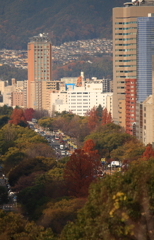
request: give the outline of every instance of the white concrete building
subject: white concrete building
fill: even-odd
[[[110,93],[103,93],[103,84],[101,83],[97,83],[91,82],[85,83],[84,81],[83,87],[73,87],[75,88],[70,90],[63,92],[65,91],[62,91],[58,93],[52,93],[51,98],[50,96],[51,102],[51,106],[52,112],[55,111],[61,112],[64,111],[70,111],[77,115],[84,116],[88,110],[91,110],[94,106],[97,107],[100,105],[104,108],[107,108],[108,112],[111,112],[112,115],[112,99],[113,93],[109,92]]]
[[[77,81],[78,77],[63,77],[62,79],[61,77],[61,82],[64,82],[65,84],[69,83],[72,83],[77,84]]]
[[[67,91],[62,91],[58,93],[51,93],[50,96],[51,111],[51,115],[53,115],[54,112],[59,112],[68,111],[67,96]]]

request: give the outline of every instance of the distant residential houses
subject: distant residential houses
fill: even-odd
[[[108,55],[112,54],[112,40],[103,38],[103,39],[82,40],[69,42],[64,43],[59,46],[52,46],[52,56],[53,62],[55,62],[60,63],[64,65],[70,62],[77,60],[80,56],[85,55],[94,56],[98,54],[103,54]],[[0,65],[7,64],[14,67],[22,69],[27,69],[28,64],[27,59],[27,50],[11,50],[3,49],[1,50],[0,51]]]

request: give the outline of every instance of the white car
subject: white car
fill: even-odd
[[[121,167],[122,165],[123,164],[119,161],[113,161],[107,166],[110,167]]]

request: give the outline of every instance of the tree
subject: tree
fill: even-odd
[[[24,113],[22,109],[19,109],[15,108],[12,113],[11,117],[10,118],[11,120],[9,122],[10,124],[19,125],[23,127],[26,127],[28,124],[25,117]]]
[[[91,131],[94,130],[98,123],[98,118],[97,113],[95,105],[91,110],[86,113],[86,114],[88,117],[88,126]]]
[[[139,157],[140,159],[142,155],[145,150],[145,146],[140,141],[135,138],[133,138],[127,141],[123,144],[117,148],[112,150],[111,153],[111,158],[122,161],[124,163],[128,163],[132,161],[137,160]]]
[[[85,140],[92,139],[95,143],[96,144],[95,149],[97,149],[101,157],[110,157],[110,154],[112,150],[118,148],[118,147],[123,145],[126,141],[128,141],[133,138],[131,135],[124,133],[122,128],[119,126],[113,123],[109,123],[99,127],[93,132],[85,138]]]
[[[30,187],[34,185],[35,183],[36,177],[37,179],[39,175],[40,176],[43,172],[44,171],[36,171],[38,172],[34,172],[27,176],[23,174],[14,185],[14,182],[12,180],[14,180],[11,175],[11,179],[9,177],[9,182],[11,185],[11,189],[16,192],[18,192],[28,187]],[[10,174],[9,175],[10,177]]]
[[[51,229],[49,228],[45,230],[44,227],[40,226],[38,226],[33,222],[28,222],[28,221],[24,219],[22,215],[13,213],[11,212],[7,213],[1,210],[0,211],[0,239],[3,240],[8,240],[12,239],[17,240],[35,240],[53,240],[55,239],[53,233]]]
[[[153,177],[154,169],[154,163],[153,159],[148,161],[138,161],[137,164],[131,164],[127,172],[123,173],[116,173],[112,175],[108,175],[102,180],[93,183],[90,187],[88,200],[78,214],[77,220],[73,223],[69,223],[64,229],[59,240],[66,240],[70,239],[77,240],[83,240],[87,239],[94,240],[110,240],[108,239],[117,240],[143,240],[147,239],[152,240],[154,239],[154,233],[153,229],[154,225],[154,203],[153,198],[154,190],[153,185],[154,181]]]
[[[4,125],[8,123],[9,119],[9,117],[7,116],[1,116],[0,119],[0,128],[4,126]]]
[[[19,150],[18,148],[14,147],[10,147],[6,153],[6,154],[1,157],[1,159],[3,162],[3,168],[5,173],[7,173],[14,167],[20,163],[26,156],[24,152]]]
[[[102,125],[103,125],[113,122],[112,119],[111,113],[109,111],[109,114],[106,107],[103,111],[102,118]]]
[[[70,156],[70,159],[66,164],[64,171],[64,178],[67,184],[68,188],[69,194],[78,197],[84,197],[88,195],[88,189],[90,184],[94,179],[96,172],[100,165],[100,161],[99,161],[89,154],[85,153],[84,150],[78,149]]]
[[[31,121],[33,117],[34,113],[35,112],[33,108],[28,108],[24,110],[24,114],[26,119],[26,121]]]
[[[98,119],[99,117],[99,121],[102,121],[102,115],[103,109],[101,105],[99,104],[100,105],[96,108]]]
[[[52,148],[48,145],[44,143],[31,143],[29,146],[25,151],[25,152],[29,159],[30,158],[34,158],[39,156],[42,157],[40,156],[45,157],[55,157],[55,153]]]
[[[2,106],[4,107],[0,107],[0,115],[5,115],[10,116],[12,114],[13,108],[12,107],[8,107],[7,105]]]
[[[77,211],[82,208],[85,203],[86,199],[82,198],[76,198],[74,199],[69,199],[67,200],[65,199],[55,202],[52,201],[48,203],[46,208],[43,212],[41,219],[41,225],[43,225],[45,227],[51,227],[54,233],[60,233],[65,225],[66,225],[68,221],[74,221],[77,215]]]
[[[100,158],[99,157],[98,152],[99,151],[94,149],[95,145],[94,141],[91,139],[89,139],[86,141],[85,142],[82,149],[84,150],[84,152],[89,154],[93,156],[95,156],[96,159]]]
[[[148,144],[142,156],[142,159],[145,160],[149,160],[150,158],[154,158],[154,151],[151,144]]]
[[[46,172],[52,168],[56,163],[56,161],[55,160],[42,157],[38,157],[34,158],[31,158],[25,159],[16,165],[10,172],[8,176],[9,176],[9,179],[11,186],[14,186],[22,176],[28,176],[32,174],[33,172],[36,175],[37,172]]]
[[[48,117],[44,117],[40,119],[39,118],[38,123],[39,125],[45,128],[48,128],[52,130],[53,128],[53,124],[52,126],[53,119]]]
[[[0,186],[0,204],[3,204],[8,202],[8,192],[6,188],[7,187],[1,186]]]

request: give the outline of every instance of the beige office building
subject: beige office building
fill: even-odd
[[[11,106],[13,107],[20,106],[18,107],[23,107],[24,105],[24,94],[22,90],[17,90],[19,91],[13,91],[11,94]]]
[[[154,0],[147,0],[143,1],[134,1],[130,3],[125,3],[123,7],[114,8],[113,11],[113,118],[115,122],[126,128],[128,122],[128,128],[130,127],[130,123],[136,122],[136,106],[137,72],[136,51],[137,47],[136,46],[137,40],[136,35],[137,37],[137,18],[140,17],[148,16],[148,13],[154,13]],[[126,93],[128,100],[126,102]]]
[[[140,118],[141,124],[141,131],[139,136],[138,137],[139,141],[140,139],[146,146],[149,142],[150,143],[154,145],[154,56],[152,56],[152,95],[148,96],[146,100],[141,103],[140,104],[140,109],[142,109],[142,111],[138,111],[138,117]]]
[[[50,90],[51,86],[50,82],[52,81],[52,48],[50,40],[48,37],[48,35],[43,33],[31,38],[29,43],[28,44],[28,79],[27,90],[28,88],[27,95],[27,106],[28,108],[32,108],[36,110],[48,110],[49,112],[49,106],[50,106],[49,102]]]

